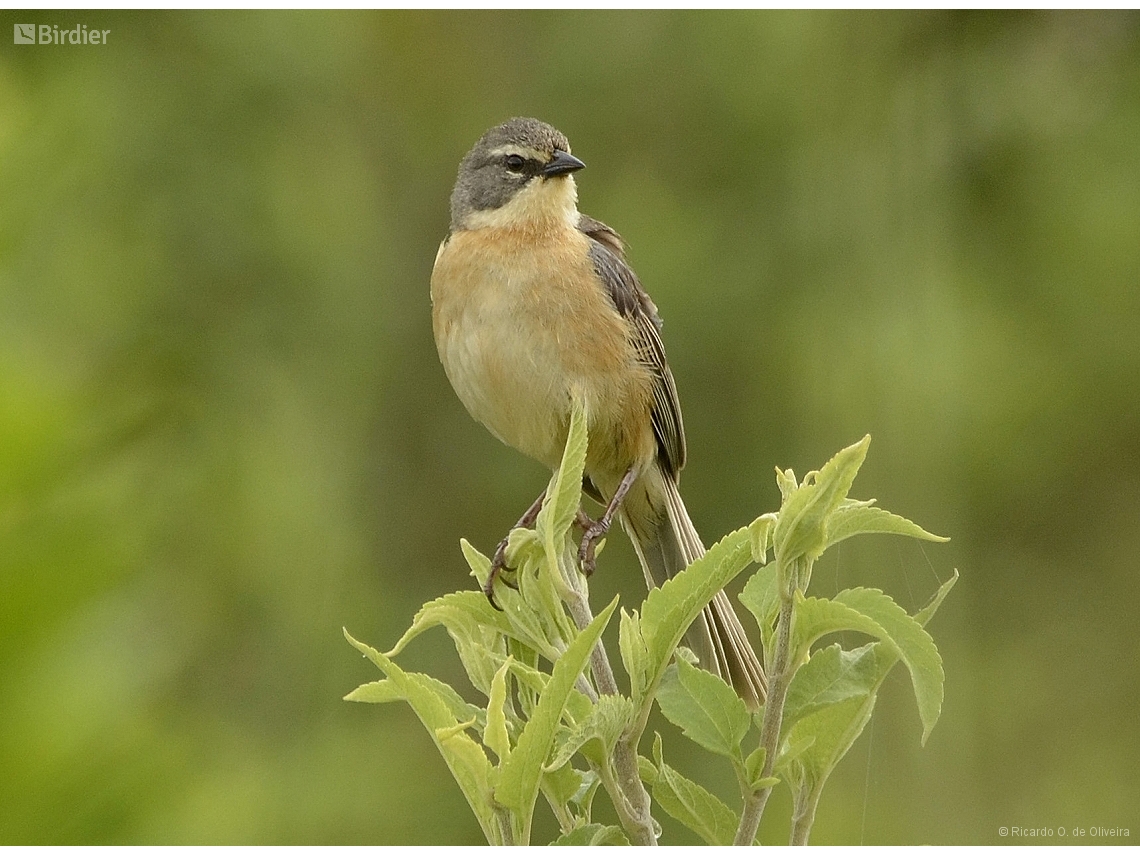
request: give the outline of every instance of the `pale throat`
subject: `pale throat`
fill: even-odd
[[[577,191],[573,176],[567,175],[554,178],[535,178],[517,192],[507,203],[496,209],[476,211],[468,215],[465,224],[468,229],[491,228],[525,229],[543,231],[550,229],[576,228],[579,216],[577,208]]]

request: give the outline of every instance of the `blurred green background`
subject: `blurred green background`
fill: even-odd
[[[823,596],[852,585],[881,586],[912,612],[958,567],[963,577],[930,627],[947,664],[944,714],[925,749],[905,672],[891,675],[873,721],[824,792],[813,843],[1000,843],[999,826],[1140,829],[1140,642],[1140,51],[1137,14],[422,12],[394,13],[0,12],[0,843],[476,843],[482,837],[411,709],[344,704],[342,695],[378,674],[342,640],[341,626],[384,650],[425,600],[471,584],[457,544],[462,535],[489,552],[548,477],[470,419],[448,386],[431,339],[428,281],[458,161],[484,129],[513,115],[537,115],[565,131],[588,168],[579,177],[581,207],[627,237],[631,261],[659,306],[685,415],[691,457],[682,488],[708,542],[778,505],[773,466],[810,470],[867,432],[875,437],[854,491],[953,539],[945,546],[885,538],[849,541],[818,565],[813,585]],[[591,587],[633,607],[644,592],[631,548],[616,534]],[[107,46],[12,45],[14,22],[110,29]],[[727,770],[688,753],[676,729],[659,719],[670,761],[730,798]],[[402,659],[454,682],[463,678],[445,632],[420,638]],[[763,838],[786,841],[789,800],[784,793],[769,806]],[[666,818],[666,841],[695,839]],[[540,836],[554,826],[541,805]]]

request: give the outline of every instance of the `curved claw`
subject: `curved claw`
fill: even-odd
[[[502,607],[494,599],[494,584],[506,567],[505,558],[505,551],[509,541],[505,537],[498,545],[492,559],[490,571],[482,589],[490,604],[497,610],[502,611]],[[517,586],[508,580],[503,578],[503,583],[512,588],[517,590]]]
[[[637,476],[636,471],[631,467],[625,474],[607,505],[601,517],[596,521],[591,520],[580,508],[576,520],[585,530],[579,549],[578,556],[582,571],[587,577],[591,576],[595,568],[597,543],[608,531],[617,510]]]
[[[588,578],[592,576],[596,566],[596,550],[598,542],[604,537],[610,527],[599,520],[588,527],[582,539],[578,553],[578,557],[582,573]]]
[[[505,554],[509,539],[509,533],[498,545],[493,556],[488,577],[482,587],[483,592],[492,606],[497,610],[502,611],[501,607],[495,602],[493,589],[495,582],[506,567]],[[546,495],[544,490],[514,526],[516,528],[531,527],[536,519]],[[517,590],[517,586],[504,579],[503,583]]]

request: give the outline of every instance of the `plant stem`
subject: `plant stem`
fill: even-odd
[[[631,843],[635,845],[653,846],[657,844],[655,825],[650,810],[651,800],[641,780],[638,766],[637,743],[642,731],[638,730],[635,734],[624,735],[615,745],[610,768],[599,769],[599,774]],[[580,631],[591,623],[593,618],[587,595],[578,572],[575,553],[567,566],[560,561],[560,569],[568,588],[565,599],[567,608]],[[591,669],[600,694],[617,695],[619,690],[603,644],[600,638],[591,653]]]
[[[790,845],[806,846],[807,844],[823,785],[812,785],[806,800],[801,804],[799,798],[794,806],[793,817],[793,823],[790,840]]]
[[[790,661],[790,637],[794,603],[794,590],[781,592],[781,605],[777,626],[775,655],[761,732],[761,744],[766,751],[762,777],[771,777],[777,757],[784,704],[791,675]],[[751,845],[754,841],[765,807],[773,788],[769,786],[750,794],[745,800],[739,827],[733,845]]]

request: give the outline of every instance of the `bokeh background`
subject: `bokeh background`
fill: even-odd
[[[999,827],[1126,828],[1140,836],[1140,643],[1140,17],[1133,13],[71,12],[0,12],[0,843],[476,843],[482,839],[443,763],[408,707],[344,704],[341,696],[377,673],[342,640],[341,626],[384,650],[425,600],[471,584],[457,545],[462,535],[489,551],[548,478],[470,419],[449,388],[431,341],[428,281],[458,160],[484,129],[513,115],[537,115],[564,130],[589,168],[579,175],[581,207],[627,237],[632,262],[660,308],[689,434],[686,502],[708,541],[779,505],[773,466],[805,472],[868,432],[874,441],[854,491],[953,539],[947,546],[883,538],[848,542],[820,562],[812,585],[824,596],[851,585],[880,586],[913,611],[957,568],[962,579],[930,627],[946,661],[944,715],[925,748],[905,671],[889,679],[873,721],[827,787],[812,840],[818,843],[1000,843]],[[591,587],[633,607],[644,590],[629,543],[615,534]],[[107,46],[11,45],[15,22],[110,29]],[[437,629],[408,649],[404,662],[463,685],[446,633]],[[660,719],[670,761],[731,799],[728,771],[689,753],[677,731]],[[762,836],[786,841],[788,798],[772,802]],[[665,818],[666,841],[695,839]],[[539,836],[554,827],[542,805]]]

